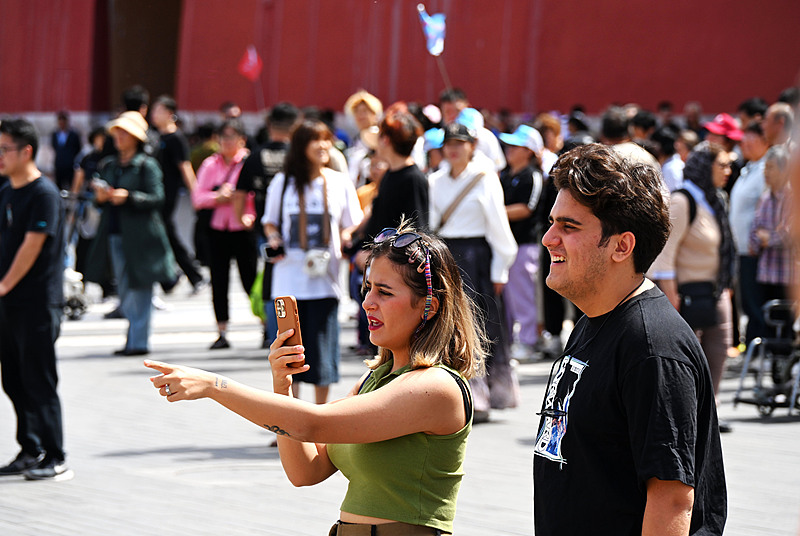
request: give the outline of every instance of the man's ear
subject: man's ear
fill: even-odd
[[[432,299],[430,309],[427,316],[426,321],[429,320],[438,312],[439,302],[438,298],[434,296]]]
[[[627,231],[620,234],[616,241],[615,248],[612,255],[612,259],[617,262],[623,262],[629,258],[632,257],[636,242],[635,236],[631,231]]]

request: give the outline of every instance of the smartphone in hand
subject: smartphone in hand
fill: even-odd
[[[274,301],[276,314],[277,318],[278,332],[282,333],[290,329],[294,330],[294,334],[284,342],[283,346],[287,346],[302,345],[302,341],[297,304],[296,300],[294,296],[289,295],[285,296],[276,297]],[[304,361],[291,364],[290,366],[299,367],[303,366]]]
[[[269,243],[265,243],[261,249],[261,255],[263,259],[267,262],[274,263],[280,257],[285,256],[285,249],[282,243],[276,248],[269,247]]]

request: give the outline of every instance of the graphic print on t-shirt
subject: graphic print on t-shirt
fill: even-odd
[[[318,248],[324,248],[322,228],[323,214],[307,214],[306,236],[307,238],[307,249]],[[291,214],[291,223],[289,247],[294,248],[301,249],[301,245],[299,227],[299,214]]]
[[[542,426],[539,432],[534,449],[534,454],[559,463],[567,463],[562,452],[562,441],[567,431],[568,417],[568,411],[571,399],[574,394],[583,372],[588,364],[569,356],[565,356],[562,360],[554,377],[551,382],[546,396],[544,409],[542,413],[544,417]],[[567,384],[568,388],[566,395],[562,398],[558,398],[559,386],[562,381],[572,382]]]

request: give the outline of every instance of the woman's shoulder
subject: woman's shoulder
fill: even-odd
[[[217,166],[222,157],[219,153],[214,153],[203,160],[203,161],[198,169],[198,175],[201,171],[206,171],[211,168]]]
[[[427,389],[431,386],[436,386],[439,388],[444,388],[449,390],[452,385],[458,386],[459,380],[465,381],[464,377],[456,370],[443,364],[436,364],[436,365],[413,368],[405,372],[401,377],[416,378],[415,382],[422,381],[419,385],[423,389]]]
[[[348,184],[352,184],[352,180],[349,175],[349,174],[335,170],[331,168],[323,168],[322,173],[325,179],[331,184],[339,186],[347,186]]]
[[[160,173],[161,167],[157,160],[151,156],[144,153],[139,153],[136,158],[137,158],[139,165],[150,170],[157,169]]]

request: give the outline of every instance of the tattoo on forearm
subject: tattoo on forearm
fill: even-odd
[[[227,379],[223,378],[221,380],[220,377],[215,377],[215,387],[227,388]],[[220,384],[221,381],[221,386]]]
[[[284,430],[277,426],[273,426],[264,424],[263,427],[268,430],[278,435],[281,435],[285,436],[290,437],[290,434]]]

